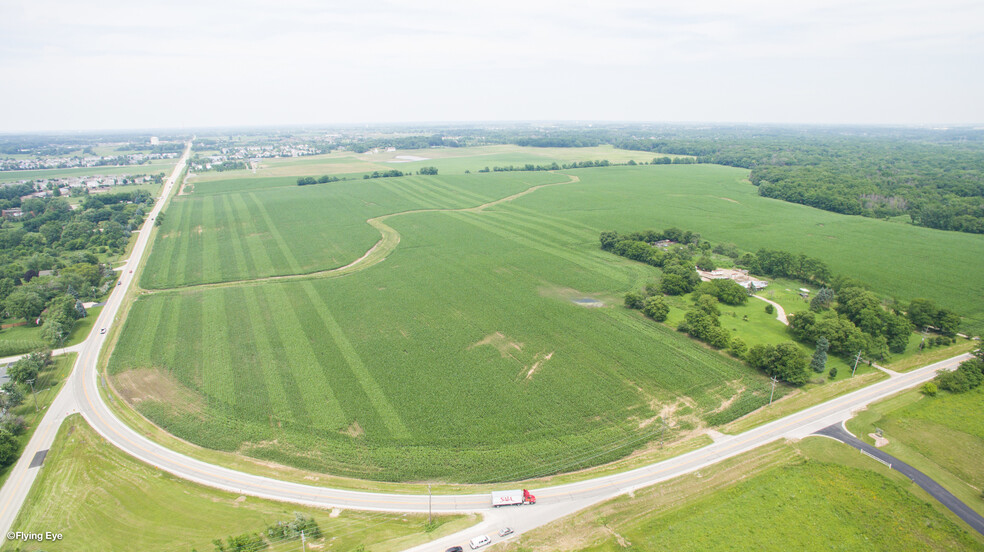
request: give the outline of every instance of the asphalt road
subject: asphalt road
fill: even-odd
[[[984,518],[933,480],[918,470],[881,450],[869,444],[862,441],[846,430],[842,422],[819,430],[815,434],[826,436],[842,442],[867,453],[890,465],[891,469],[901,472],[949,509],[974,529],[984,536]]]
[[[122,268],[120,279],[122,283],[114,288],[87,339],[83,343],[52,353],[78,352],[79,356],[68,379],[42,419],[0,492],[0,534],[4,535],[11,530],[13,522],[38,474],[44,465],[31,467],[31,462],[38,453],[49,449],[65,416],[78,412],[78,384],[84,373],[95,374],[98,355],[108,335],[100,333],[101,328],[109,328],[116,318],[119,307],[135,275],[129,270],[135,270],[144,254],[155,219],[168,197],[190,154],[190,142],[183,155],[165,184],[159,200],[148,215],[139,233],[129,260]],[[1,363],[11,362],[19,356],[0,360]],[[32,528],[13,528],[26,531]]]
[[[99,394],[100,378],[97,369],[97,359],[108,334],[98,332],[117,321],[118,310],[134,276],[128,269],[137,267],[147,248],[152,223],[165,201],[160,201],[149,214],[123,273],[122,282],[112,293],[89,337],[80,347],[78,360],[65,386],[42,421],[0,494],[0,533],[31,528],[12,528],[11,524],[40,468],[28,466],[37,453],[48,449],[64,417],[75,411],[81,412],[91,426],[111,443],[137,459],[187,480],[237,493],[316,506],[399,512],[428,512],[429,503],[427,494],[388,494],[335,489],[282,481],[240,472],[211,464],[177,453],[147,439],[116,418]],[[937,370],[954,368],[970,355],[962,355],[909,373],[894,375],[886,380],[735,436],[727,436],[699,450],[634,470],[581,482],[533,490],[539,499],[537,505],[509,507],[492,510],[489,494],[435,495],[430,503],[434,512],[484,512],[485,520],[477,526],[414,550],[440,550],[453,545],[466,545],[468,538],[488,532],[496,543],[495,529],[508,524],[517,531],[510,538],[584,508],[624,493],[691,472],[782,438],[800,438],[850,417],[852,412],[870,403],[920,384],[934,377]],[[188,149],[166,184],[162,197],[169,195],[188,156]]]

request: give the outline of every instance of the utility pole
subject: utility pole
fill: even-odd
[[[858,354],[857,354],[853,369],[852,370],[852,377],[853,379],[858,364],[860,360],[861,356],[861,350],[859,350]]]
[[[300,533],[301,533],[302,548],[302,552],[306,552],[306,550],[305,535],[303,529]]]
[[[775,376],[771,377],[772,389],[770,395],[770,400],[769,405],[771,406],[773,400],[775,387],[778,381],[777,377]]]
[[[432,503],[431,484],[428,484],[428,524],[432,523]]]
[[[32,390],[32,396],[33,396],[36,409],[36,412],[40,411],[39,410],[36,395],[34,388],[34,384],[35,380],[33,378],[32,380],[28,380],[27,382],[30,386]]]

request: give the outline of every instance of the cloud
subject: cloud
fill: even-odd
[[[605,119],[617,114],[629,118],[705,120],[712,118],[769,120],[770,106],[777,117],[813,122],[835,121],[852,99],[858,107],[891,90],[898,71],[911,71],[910,91],[893,91],[911,98],[907,110],[879,111],[880,122],[919,122],[939,119],[980,122],[984,117],[979,102],[941,107],[937,103],[984,92],[982,77],[966,75],[984,60],[984,3],[955,0],[846,1],[711,0],[694,3],[637,0],[541,2],[510,0],[502,2],[385,1],[368,4],[293,0],[271,3],[258,0],[150,3],[117,1],[7,0],[0,8],[0,73],[16,76],[17,85],[0,88],[0,129],[143,126],[179,121],[183,124],[244,124],[335,120],[541,118]],[[838,107],[791,104],[789,95],[815,98],[818,87],[837,96],[825,102]],[[937,83],[915,77],[931,70]],[[478,98],[483,104],[470,106],[462,98]],[[658,95],[663,106],[647,100]],[[863,117],[860,106],[850,116]],[[328,107],[345,103],[344,111]]]

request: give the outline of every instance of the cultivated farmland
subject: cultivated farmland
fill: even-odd
[[[695,428],[704,416],[727,405],[738,390],[740,402],[768,400],[764,378],[744,366],[622,309],[616,292],[654,275],[653,268],[611,258],[601,251],[576,251],[565,246],[573,238],[589,240],[589,230],[557,231],[528,217],[503,218],[499,215],[422,212],[388,221],[403,237],[399,247],[385,262],[351,276],[154,294],[137,300],[109,367],[118,390],[148,417],[183,438],[212,448],[234,450],[311,469],[379,479],[446,478],[465,482],[523,478],[613,459],[627,453],[662,431],[656,418],[662,416],[677,432]],[[609,307],[584,308],[571,300],[583,297],[601,299]]]
[[[511,204],[499,206],[495,210],[518,210],[548,213],[565,221],[596,228],[626,231],[648,228],[660,229],[675,226],[698,232],[714,243],[733,243],[751,252],[763,247],[800,253],[823,259],[834,273],[853,276],[867,283],[880,295],[906,300],[921,297],[930,298],[965,317],[963,329],[975,334],[984,331],[984,270],[984,236],[935,230],[902,224],[841,215],[761,197],[746,180],[748,171],[712,165],[673,165],[658,167],[626,167],[569,171],[580,176],[580,181],[560,189],[545,189]]]
[[[758,197],[741,170],[712,165],[597,168],[572,171],[440,175],[348,181],[298,187],[293,176],[198,182],[192,194],[176,198],[168,210],[140,284],[159,290],[136,300],[109,365],[112,382],[123,397],[154,422],[193,443],[320,471],[385,480],[439,479],[476,482],[518,479],[600,463],[629,453],[665,430],[682,435],[711,421],[721,425],[769,400],[764,377],[735,361],[620,307],[622,294],[658,277],[658,270],[600,251],[599,231],[679,226],[746,249],[777,248],[824,258],[834,271],[861,277],[886,296],[928,296],[969,316],[972,328],[983,324],[982,284],[965,276],[984,269],[984,240],[979,236],[949,233],[830,213]],[[358,260],[381,236],[366,220],[393,214],[384,220],[393,238],[383,260],[341,277],[329,270]],[[481,209],[473,208],[545,184],[557,184]],[[260,277],[311,274],[303,279],[264,281]],[[574,303],[589,298],[606,305],[595,309]],[[911,251],[933,260],[932,267],[907,256]],[[219,288],[193,286],[230,281]]]
[[[197,184],[194,195],[175,198],[167,213],[141,281],[144,288],[165,288],[289,274],[302,274],[339,267],[359,258],[380,239],[378,230],[366,224],[367,219],[381,215],[418,209],[457,208],[474,206],[539,185],[567,181],[567,176],[548,173],[512,173],[504,177],[492,179],[476,175],[462,175],[455,177],[407,177],[396,179],[355,180],[300,187],[291,177],[254,180],[244,186],[238,181],[220,181]]]

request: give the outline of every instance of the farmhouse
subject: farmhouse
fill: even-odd
[[[748,271],[743,269],[725,269],[723,268],[712,271],[704,271],[697,268],[697,271],[703,281],[708,281],[716,279],[730,279],[747,289],[752,285],[758,290],[764,289],[768,285],[768,281],[757,280],[749,276]]]
[[[23,215],[21,208],[12,208],[10,209],[4,209],[0,212],[0,216],[5,219],[14,219],[22,217]]]

